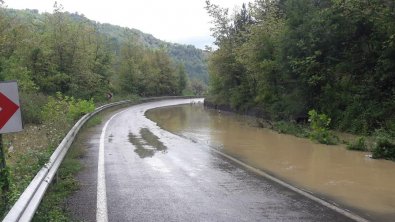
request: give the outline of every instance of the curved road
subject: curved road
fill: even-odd
[[[76,220],[84,221],[122,221],[351,221],[350,219],[295,192],[243,168],[204,145],[170,133],[161,129],[153,122],[145,118],[144,114],[146,110],[158,107],[189,103],[203,100],[191,99],[180,99],[152,102],[133,106],[117,113],[99,127],[93,128],[86,139],[87,152],[83,160],[85,167],[78,177],[81,184],[81,190],[77,191],[68,201],[68,206]]]

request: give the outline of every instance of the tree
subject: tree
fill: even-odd
[[[188,81],[184,65],[180,64],[179,63],[177,72],[178,80],[178,93],[180,96],[185,88],[186,88],[187,84]]]
[[[214,26],[212,30],[218,47],[212,54],[209,61],[210,81],[209,100],[215,103],[227,104],[239,111],[252,108],[264,109],[272,119],[294,119],[300,116],[307,116],[307,110],[316,109],[332,117],[332,125],[347,131],[368,133],[378,128],[395,129],[394,115],[392,111],[395,106],[394,82],[395,23],[393,19],[394,3],[384,0],[317,1],[305,0],[259,0],[248,7],[244,6],[234,17],[228,17],[228,11],[207,1],[206,9],[213,19]]]
[[[202,96],[204,93],[206,89],[205,90],[205,86],[204,84],[201,80],[193,79],[191,81],[191,89],[194,95],[198,96]]]

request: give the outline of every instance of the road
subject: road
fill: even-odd
[[[350,221],[352,220],[304,196],[244,168],[214,151],[210,147],[170,133],[161,129],[153,122],[144,117],[145,110],[157,107],[189,103],[193,100],[180,99],[146,103],[130,107],[110,116],[108,121],[104,121],[101,125],[91,130],[84,139],[87,148],[87,152],[83,159],[85,167],[78,177],[81,187],[68,201],[68,207],[75,219],[82,221],[217,221]]]

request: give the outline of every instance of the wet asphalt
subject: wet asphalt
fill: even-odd
[[[133,106],[115,117],[109,123],[105,137],[104,150],[108,221],[353,221],[348,218],[301,195],[265,178],[243,168],[215,152],[209,147],[178,136],[161,129],[153,122],[145,118],[144,114],[146,110],[158,107],[188,103],[192,101],[183,99],[152,102]],[[82,188],[73,194],[67,201],[67,207],[76,221],[96,221],[97,169],[97,164],[100,133],[105,121],[101,125],[91,129],[84,139],[88,151],[82,160],[85,167],[77,177]],[[163,146],[155,147],[155,142],[142,140],[141,129],[147,130],[158,137]],[[131,134],[140,141],[140,147],[132,143]]]

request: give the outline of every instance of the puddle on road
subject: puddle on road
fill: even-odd
[[[167,147],[160,141],[158,137],[153,134],[150,130],[146,128],[142,128],[140,131],[140,136],[134,135],[133,133],[129,132],[128,136],[129,140],[130,143],[135,146],[135,148],[134,152],[141,158],[154,157],[155,153],[159,151],[163,153],[167,153]]]
[[[150,130],[146,128],[142,128],[140,131],[141,136],[144,141],[146,141],[147,144],[153,147],[158,151],[166,151],[167,149],[167,147],[161,142],[157,136],[153,134]]]
[[[342,146],[328,146],[314,143],[306,139],[297,138],[293,136],[280,134],[267,129],[253,127],[248,124],[245,117],[224,113],[219,113],[213,110],[206,110],[203,106],[191,105],[168,107],[151,110],[146,113],[149,118],[163,128],[177,134],[181,134],[197,142],[216,147],[224,152],[237,158],[255,167],[271,173],[297,186],[318,194],[350,208],[356,209],[362,216],[376,220],[391,221],[395,216],[395,162],[383,160],[374,160],[365,156],[369,153],[348,151]]]

